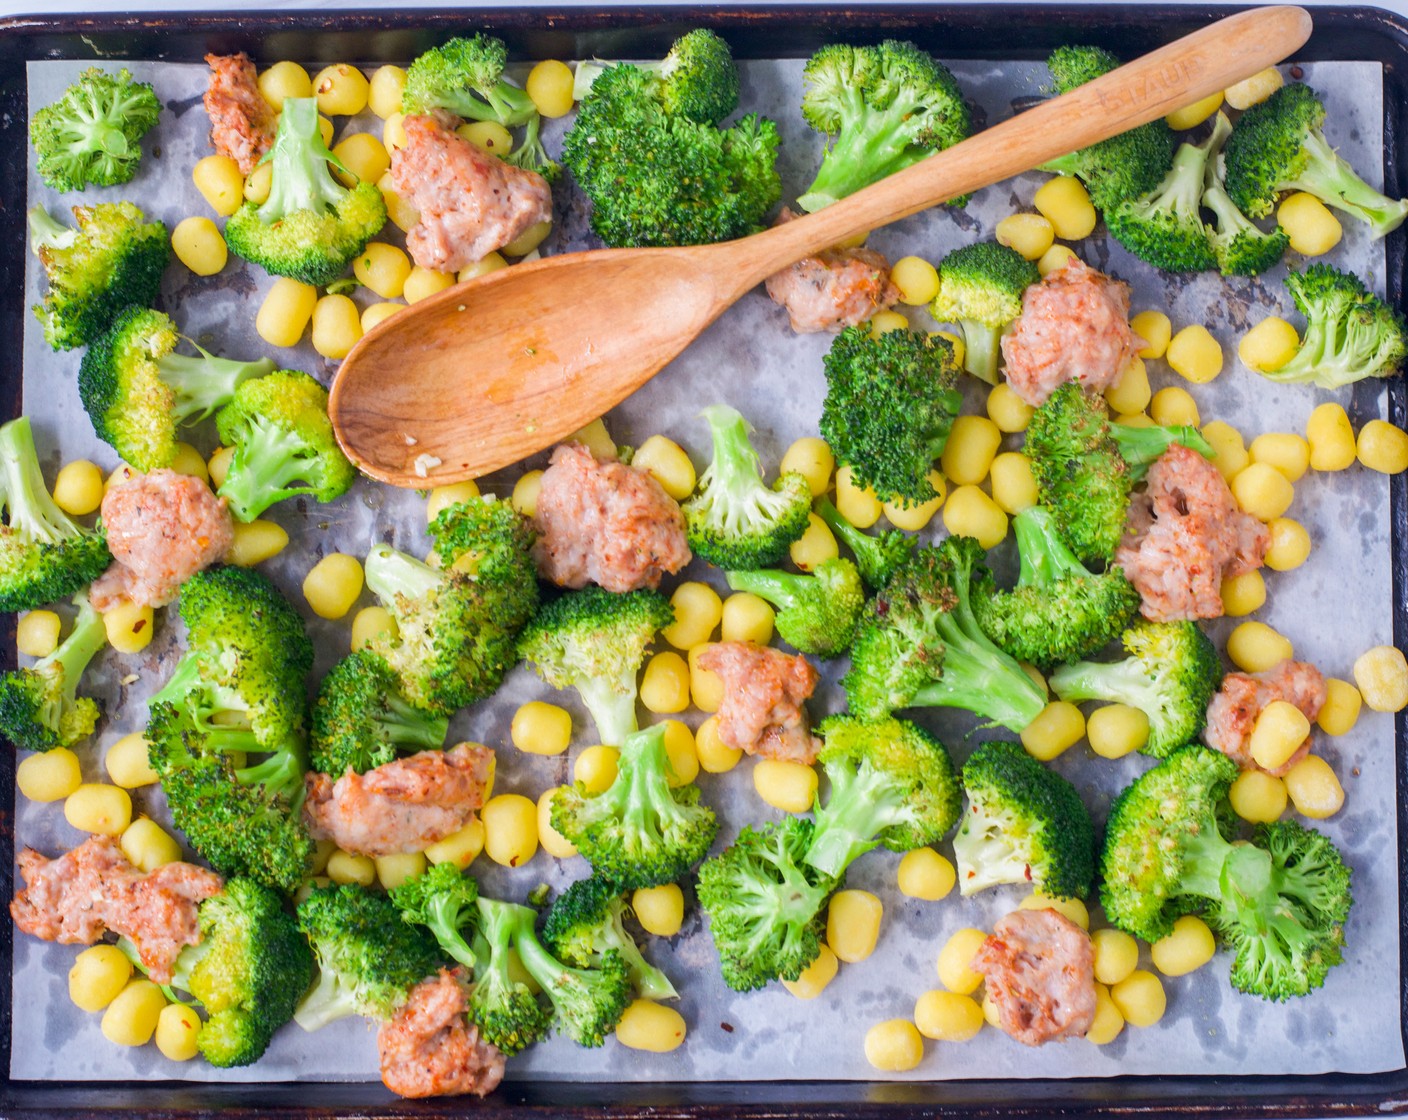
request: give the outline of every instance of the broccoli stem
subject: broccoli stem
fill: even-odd
[[[990,385],[997,385],[997,371],[1000,354],[1000,341],[1003,327],[988,325],[977,320],[965,319],[958,322],[963,334],[964,350],[964,367],[967,372]],[[934,459],[943,452],[943,443],[935,450]]]
[[[1086,578],[1091,575],[1060,535],[1050,511],[1040,506],[1033,506],[1014,515],[1013,524],[1020,560],[1020,571],[1017,587],[1031,587],[1044,588],[1069,578]]]
[[[944,632],[945,648],[939,680],[920,688],[909,703],[912,707],[955,707],[972,712],[1020,734],[1046,707],[1046,695],[1014,660],[994,648],[991,652],[963,637],[956,641]],[[940,624],[940,630],[951,629]]]
[[[633,667],[618,679],[602,678],[586,678],[576,681],[576,688],[595,724],[600,742],[606,745],[619,746],[638,729],[635,668]]]
[[[479,958],[464,938],[460,927],[463,910],[460,899],[446,891],[430,898],[425,917],[425,924],[435,936],[441,948],[455,960],[473,971],[479,966]]]
[[[1032,881],[1030,866],[1024,857],[1019,857],[1012,839],[1012,831],[1000,821],[971,809],[965,816],[953,841],[956,862],[963,871],[959,881],[960,895],[967,896],[994,886]]]
[[[364,567],[366,586],[388,607],[394,607],[399,595],[411,600],[420,600],[443,586],[443,575],[428,565],[385,544],[378,544],[369,551]]]
[[[797,605],[799,599],[807,594],[810,584],[815,583],[815,577],[772,570],[749,570],[745,571],[731,571],[726,574],[727,582],[732,590],[751,593],[782,609],[788,609]]]
[[[1186,425],[1171,427],[1152,426],[1148,427],[1135,427],[1113,422],[1109,426],[1110,436],[1115,442],[1121,456],[1130,467],[1130,477],[1136,482],[1144,480],[1150,466],[1174,444],[1179,444],[1210,459],[1215,458],[1216,451],[1196,428]]]
[[[1397,228],[1408,216],[1408,199],[1396,200],[1371,187],[1358,176],[1350,165],[1338,156],[1318,129],[1311,129],[1302,144],[1302,150],[1309,158],[1297,178],[1279,185],[1283,190],[1308,192],[1324,202],[1364,222],[1369,226],[1374,238],[1380,238]]]
[[[713,459],[706,471],[710,477],[707,488],[730,499],[751,495],[759,486],[761,475],[758,457],[749,440],[748,423],[741,413],[727,406],[714,405],[704,409],[702,415],[711,430]],[[725,518],[721,528],[729,534],[747,529],[750,519],[746,510],[741,517],[737,508],[729,503],[725,509]],[[705,484],[701,481],[699,489],[703,491]]]
[[[885,586],[893,574],[913,552],[915,540],[894,529],[880,536],[872,536],[855,527],[842,516],[828,498],[823,497],[817,501],[814,508],[816,513],[849,548],[864,582],[875,591]]]
[[[395,691],[389,691],[382,696],[386,710],[374,716],[375,723],[383,730],[386,741],[399,748],[412,747],[424,750],[435,750],[443,746],[448,727],[448,717],[416,707]]]
[[[201,355],[197,357],[171,353],[157,361],[160,379],[175,392],[176,401],[173,411],[179,423],[194,423],[205,419],[230,402],[237,387],[245,381],[272,373],[276,364],[268,358],[247,362],[217,357],[197,345]]]
[[[882,771],[875,768],[842,766],[827,770],[831,793],[825,805],[818,802],[814,811],[815,824],[812,841],[803,857],[804,861],[834,879],[839,879],[854,860],[878,845],[878,835],[885,829],[899,822],[904,815],[905,797]]]
[[[607,920],[604,927],[609,944],[609,950],[618,953],[627,970],[632,985],[642,998],[655,1000],[678,999],[680,994],[664,972],[647,961],[634,940],[621,928],[619,916],[613,916]]]
[[[8,523],[12,533],[33,538],[37,543],[58,544],[77,537],[81,532],[53,500],[44,481],[38,460],[29,417],[23,416],[0,427],[0,493],[8,510]]]
[[[321,139],[316,99],[311,98],[286,98],[283,103],[274,144],[261,162],[272,161],[272,172],[269,196],[254,212],[263,224],[270,225],[298,211],[307,209],[321,214],[343,200],[349,192],[330,174],[329,164],[344,172],[348,169]]]
[[[1148,713],[1159,710],[1161,705],[1151,682],[1134,657],[1112,663],[1079,662],[1058,667],[1048,679],[1049,686],[1061,699],[1073,702],[1100,700],[1121,703]]]
[[[898,96],[885,110],[857,104],[853,119],[865,122],[842,130],[824,156],[816,177],[808,190],[797,199],[798,206],[808,212],[815,212],[931,154],[927,149],[913,148],[904,130],[905,121],[918,106]]]
[[[1079,150],[1045,162],[1035,170],[1075,177],[1080,175],[1084,168],[1082,161],[1078,159],[1080,152]]]
[[[308,768],[305,751],[300,740],[293,740],[274,751],[262,762],[234,770],[235,777],[243,785],[260,787],[272,796],[280,798],[289,804],[291,812],[295,814],[300,810],[305,792],[304,775]],[[268,746],[257,745],[245,750],[266,751]]]
[[[1240,861],[1243,874],[1229,878],[1228,871],[1237,872],[1229,860],[1235,849],[1221,834],[1212,815],[1208,814],[1198,825],[1197,833],[1184,840],[1182,848],[1183,858],[1179,879],[1179,894],[1219,903],[1230,893],[1225,887],[1240,893],[1242,886],[1250,886],[1260,873],[1255,866],[1256,860]],[[1249,852],[1261,854],[1265,862],[1265,881],[1269,882],[1270,858],[1265,852],[1247,845],[1239,845]]]
[[[305,439],[284,427],[252,418],[248,424],[245,437],[238,447],[225,481],[217,492],[226,499],[234,516],[242,522],[252,521],[268,508],[285,497],[287,489],[309,481],[310,466],[316,466],[316,458],[308,461],[309,448]]]
[[[333,970],[322,968],[315,984],[303,998],[295,1010],[293,1019],[305,1032],[314,1032],[336,1021],[359,1014],[355,990],[343,984],[338,974]]]
[[[107,645],[106,629],[101,615],[91,605],[85,593],[75,597],[78,612],[70,636],[50,654],[35,664],[34,669],[41,670],[57,665],[62,669],[63,693],[69,705],[76,701],[76,691],[82,675],[96,654]]]
[[[537,913],[531,907],[499,901],[496,906],[505,908],[504,919],[508,921],[514,947],[523,966],[554,1003],[559,996],[564,976],[571,971],[548,952],[537,937],[535,928]]]
[[[629,734],[621,741],[618,773],[627,775],[628,783],[614,782],[608,795],[623,807],[622,821],[629,832],[652,834],[657,832],[654,822],[660,819],[672,820],[679,812],[679,806],[670,793],[669,777],[674,773],[665,746],[665,726],[662,722],[639,734]]]
[[[30,250],[37,255],[42,248],[57,249],[71,248],[78,238],[78,229],[66,226],[52,217],[43,205],[36,205],[27,212]]]

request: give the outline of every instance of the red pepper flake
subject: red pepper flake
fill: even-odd
[[[144,617],[136,621],[132,628],[132,633],[135,634],[140,633],[145,626],[147,621]]]
[[[721,1022],[720,1028],[727,1033],[733,1033],[735,1029],[733,1025],[727,1022]]]

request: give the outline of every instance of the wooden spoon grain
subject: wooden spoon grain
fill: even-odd
[[[522,264],[456,285],[391,317],[365,335],[344,360],[332,389],[329,410],[341,446],[364,473],[395,486],[424,488],[482,476],[553,444],[618,404],[670,361],[739,297],[771,274],[817,251],[1165,115],[1275,64],[1306,43],[1312,18],[1300,7],[1271,7],[1235,14],[943,151],[814,214],[730,243],[681,248],[604,250],[562,255]]]

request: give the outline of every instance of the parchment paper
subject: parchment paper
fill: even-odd
[[[647,953],[674,978],[690,1036],[672,1055],[642,1055],[611,1041],[595,1052],[557,1038],[510,1061],[509,1077],[587,1080],[841,1079],[1369,1072],[1401,1068],[1404,1058],[1399,1028],[1394,749],[1392,718],[1366,710],[1350,736],[1316,741],[1346,786],[1346,808],[1324,826],[1353,865],[1355,901],[1345,961],[1311,997],[1276,1006],[1230,991],[1225,953],[1190,977],[1164,980],[1169,1011],[1151,1030],[1127,1029],[1106,1048],[1079,1042],[1030,1050],[991,1028],[962,1046],[929,1042],[922,1066],[901,1076],[878,1073],[862,1057],[864,1031],[880,1019],[909,1016],[920,993],[939,986],[934,959],[950,932],[965,926],[988,927],[1027,893],[1014,887],[931,903],[904,898],[894,885],[898,855],[878,850],[859,859],[847,882],[880,895],[886,908],[879,945],[870,960],[843,968],[819,1001],[799,1002],[776,984],[748,996],[729,992],[693,898],[680,936],[646,939]],[[698,410],[715,399],[739,405],[758,427],[756,446],[771,469],[792,439],[817,431],[827,336],[793,336],[780,309],[757,290],[743,300],[665,371],[608,418],[616,440],[636,446],[654,431],[673,436],[703,468],[709,448]],[[254,1068],[219,1072],[200,1062],[170,1063],[152,1046],[124,1051],[101,1038],[98,1015],[79,1012],[66,997],[66,975],[77,949],[16,937],[12,1076],[23,1079],[375,1080],[374,1027],[354,1018],[308,1036],[291,1024]],[[1309,564],[1291,573],[1266,572],[1270,601],[1257,615],[1293,639],[1297,655],[1344,679],[1359,651],[1392,640],[1388,488],[1384,477],[1356,468],[1302,479],[1290,514],[1309,526],[1314,544]],[[1310,409],[1328,395],[1306,388],[1274,387],[1237,363],[1236,341],[1251,322],[1273,311],[1297,320],[1277,271],[1256,281],[1163,277],[1100,236],[1075,246],[1085,259],[1134,285],[1133,309],[1162,308],[1176,325],[1205,322],[1223,344],[1227,368],[1216,382],[1190,388],[1206,420],[1230,420],[1250,439],[1263,431],[1302,431]],[[338,549],[360,556],[378,539],[420,555],[428,549],[421,498],[363,480],[336,504],[283,503],[266,514],[290,531],[290,548],[264,567],[305,615],[317,646],[319,675],[348,651],[350,618],[329,624],[312,616],[299,590],[303,575],[319,556]],[[555,694],[521,666],[498,695],[454,720],[450,741],[471,738],[498,748],[498,789],[530,795],[570,779],[571,760],[595,735],[574,693]],[[138,78],[154,82],[165,109],[134,183],[60,198],[29,173],[29,200],[51,207],[128,197],[171,226],[187,215],[210,213],[189,179],[194,161],[208,153],[203,66],[131,63]],[[233,258],[223,274],[200,280],[174,262],[166,277],[162,303],[187,335],[223,356],[254,357],[271,351],[254,333],[254,315],[273,279]],[[94,436],[75,391],[78,354],[52,354],[32,318],[25,333],[25,398],[49,479],[60,462],[85,457],[111,469],[116,455]],[[93,743],[81,749],[86,778],[106,781],[100,754],[122,735],[144,726],[146,696],[163,683],[183,645],[173,609],[148,649],[135,657],[110,653],[90,681],[109,713]],[[998,219],[1029,204],[1044,176],[1031,175],[979,192],[964,211],[933,210],[875,234],[870,243],[893,259],[914,253],[935,261],[952,248],[990,235]],[[1330,138],[1371,182],[1381,176],[1381,76],[1378,64],[1321,63],[1304,69],[1330,105]],[[743,63],[743,106],[773,115],[781,127],[784,200],[794,198],[815,172],[821,145],[797,111],[801,61]],[[1013,102],[1041,92],[1041,66],[966,61],[953,66],[983,125],[1009,116]],[[511,713],[533,696],[551,699],[574,712],[574,749],[558,759],[522,755],[507,740]],[[1111,796],[1151,763],[1144,755],[1101,761],[1082,743],[1053,764],[1078,784],[1099,821]],[[472,868],[489,895],[519,899],[541,881],[559,889],[589,870],[580,858],[559,862],[543,853],[513,872],[480,858]],[[723,845],[742,823],[777,817],[755,794],[748,759],[728,775],[699,775],[703,797],[721,812]],[[54,856],[84,839],[63,820],[62,807],[18,799],[17,841]],[[1383,250],[1350,222],[1330,261],[1363,274],[1382,293]],[[589,245],[583,203],[572,188],[557,188],[558,226],[544,252]],[[55,100],[83,64],[54,61],[29,64],[31,104]],[[975,721],[960,713],[933,711],[916,717],[942,736],[959,763],[982,737],[964,739]],[[272,356],[329,382],[336,368],[305,344]],[[1383,412],[1383,393],[1371,384],[1353,395],[1355,425]],[[812,705],[816,717],[844,706],[833,667]],[[136,791],[136,809],[166,819],[159,790]],[[1160,362],[1148,363],[1153,388],[1184,383]],[[483,481],[484,490],[507,495],[521,467]],[[981,413],[986,387],[969,383],[965,411]],[[30,260],[26,303],[42,296],[38,265]],[[685,575],[725,588],[720,576],[697,563]],[[381,131],[369,114],[338,129]],[[1010,541],[993,556],[998,568],[1011,569]],[[206,453],[216,444],[212,430],[190,437]],[[548,147],[557,151],[564,123],[549,126]],[[914,310],[915,325],[933,327],[925,312]],[[1211,627],[1220,646],[1231,623]]]

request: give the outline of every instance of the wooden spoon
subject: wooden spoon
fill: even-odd
[[[818,212],[730,243],[680,248],[603,250],[550,257],[461,283],[394,315],[364,336],[345,359],[332,388],[329,411],[339,439],[352,461],[367,475],[395,485],[420,489],[481,476],[551,445],[617,405],[672,359],[739,297],[773,273],[815,252],[948,199],[977,190],[1181,108],[1278,62],[1306,43],[1312,18],[1300,7],[1272,7],[1235,14],[907,168]]]

